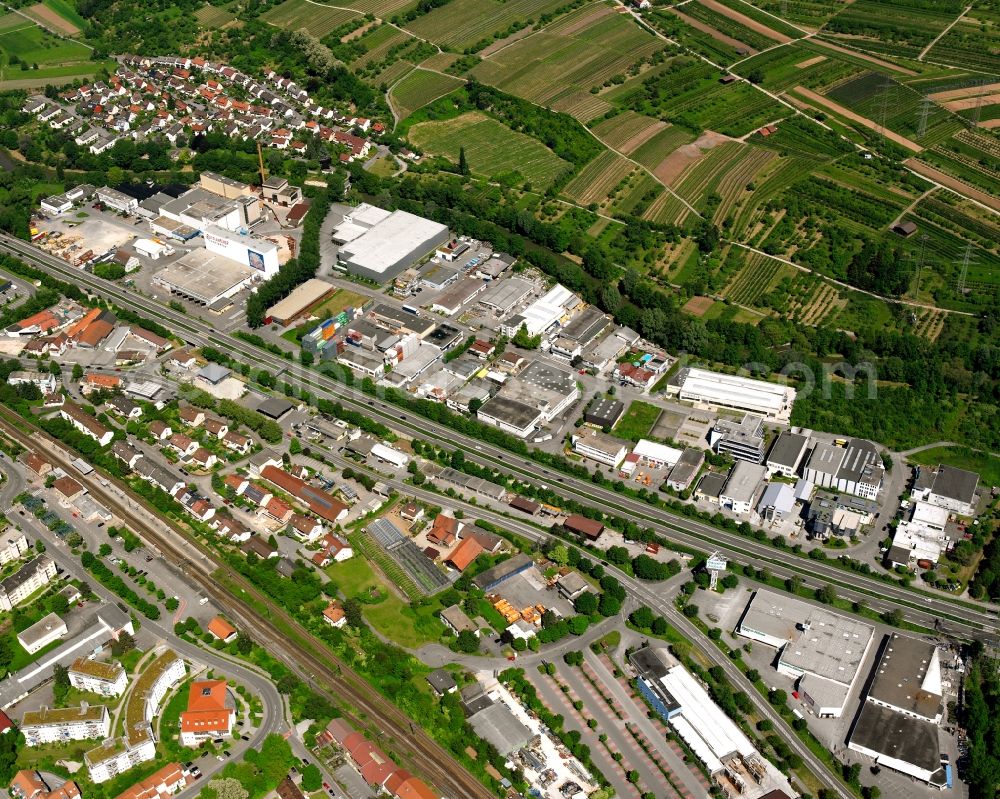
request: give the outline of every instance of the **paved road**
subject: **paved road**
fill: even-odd
[[[239,759],[242,753],[251,748],[258,749],[266,736],[271,733],[284,734],[289,728],[284,700],[268,677],[252,667],[178,638],[169,627],[172,618],[165,616],[162,621],[153,621],[140,616],[140,624],[143,631],[153,636],[158,643],[172,649],[189,662],[200,663],[243,685],[261,700],[263,715],[260,726],[245,743],[236,736],[226,748],[233,752],[233,758]],[[121,600],[105,588],[84,570],[77,557],[71,553],[65,543],[36,521],[30,514],[15,517],[32,538],[39,538],[46,543],[46,554],[53,558],[64,577],[71,577],[89,583],[97,597],[110,604],[118,604]],[[198,762],[205,777],[181,793],[179,797],[194,796],[211,776],[226,765],[213,757],[202,757]],[[0,694],[8,693],[7,686],[17,679],[15,674],[0,683]],[[11,475],[18,474],[20,469],[3,463],[4,471],[10,470]],[[175,572],[175,580],[182,581],[183,577]]]
[[[228,335],[216,333],[208,323],[179,313],[155,301],[124,291],[121,286],[83,273],[17,239],[0,234],[0,249],[5,249],[64,279],[73,281],[124,306],[161,319],[191,344],[221,347],[240,359],[269,369],[284,382],[307,386],[313,395],[336,400],[394,428],[451,449],[461,449],[469,459],[528,482],[552,486],[592,506],[628,517],[677,542],[703,549],[710,545],[734,562],[765,566],[780,576],[800,576],[814,584],[827,581],[842,589],[858,591],[872,607],[887,608],[895,607],[944,620],[956,634],[977,635],[985,629],[995,634],[997,629],[985,619],[986,603],[957,603],[952,596],[930,589],[907,589],[817,561],[813,561],[649,505],[539,465],[527,458],[483,447],[476,439],[461,435],[449,427],[411,416],[377,397],[364,396],[331,379],[311,371],[299,371],[286,360]]]

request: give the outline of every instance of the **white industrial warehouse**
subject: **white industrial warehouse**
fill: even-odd
[[[770,419],[788,422],[796,394],[793,388],[769,382],[695,368],[688,368],[680,371],[667,386],[667,395],[676,395],[678,399],[714,408],[730,408],[760,414]]]
[[[446,226],[398,209],[390,213],[370,206],[360,206],[350,215],[344,217],[345,224],[338,227],[333,236],[334,241],[342,242],[338,255],[338,266],[349,273],[381,284],[393,279],[449,240],[449,232]]]

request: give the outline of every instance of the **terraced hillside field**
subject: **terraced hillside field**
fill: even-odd
[[[511,130],[496,120],[478,112],[469,112],[450,120],[419,123],[410,128],[409,139],[425,152],[444,156],[456,162],[463,147],[472,172],[487,177],[517,172],[535,189],[543,189],[572,167],[537,140]]]
[[[392,87],[390,94],[393,106],[401,119],[425,105],[463,85],[463,80],[446,75],[417,68],[410,72]]]
[[[604,5],[581,8],[564,16],[551,26],[517,41],[487,57],[470,72],[473,77],[515,95],[569,114],[585,123],[603,115],[612,108],[612,103],[602,97],[601,87],[612,84],[615,79],[637,69],[665,45],[651,34],[641,29],[631,18],[613,13]]]
[[[328,7],[318,2],[307,2],[307,0],[284,0],[286,1],[264,13],[260,18],[270,24],[283,29],[296,30],[304,28],[317,38],[322,38],[338,27],[364,12]]]
[[[443,46],[460,50],[470,47],[484,40],[492,40],[494,34],[507,30],[512,24],[534,19],[559,7],[565,0],[455,0],[450,2],[416,18],[405,27],[415,34]]]

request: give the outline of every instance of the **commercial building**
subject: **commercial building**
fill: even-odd
[[[941,754],[938,725],[942,717],[944,702],[939,651],[935,644],[907,636],[891,633],[885,637],[870,679],[867,691],[848,738],[848,748],[873,759],[877,764],[903,773],[939,788],[951,787],[951,766]]]
[[[976,508],[976,494],[979,478],[979,474],[950,466],[940,465],[935,474],[930,490],[927,494],[927,501],[961,516],[973,516]]]
[[[477,418],[484,423],[489,424],[521,438],[528,438],[543,422],[542,412],[535,406],[498,394],[484,403],[476,413]]]
[[[766,476],[766,468],[759,464],[750,463],[745,461],[738,461],[733,467],[719,496],[720,504],[724,507],[729,507],[737,514],[749,514],[754,506],[755,499],[759,496],[760,488]]]
[[[628,451],[628,445],[623,441],[594,428],[580,427],[572,436],[574,451],[585,457],[613,467],[622,461]]]
[[[765,489],[757,505],[757,512],[761,519],[768,521],[779,521],[791,517],[795,508],[795,499],[793,487],[786,483],[769,483]]]
[[[875,501],[882,486],[885,471],[878,448],[869,441],[861,439],[851,439],[845,447],[830,442],[818,442],[805,466],[804,478],[817,486],[832,488]]]
[[[629,660],[637,673],[639,690],[665,722],[669,724],[700,761],[714,780],[723,786],[725,796],[738,795],[747,799],[765,799],[774,795],[790,796],[794,793],[785,777],[761,755],[735,722],[731,720],[713,700],[700,682],[664,648],[646,646],[631,654]]]
[[[575,373],[541,360],[534,360],[518,374],[505,382],[498,395],[533,406],[539,410],[542,421],[549,422],[561,414],[579,398],[580,392]]]
[[[104,186],[96,190],[97,200],[110,209],[125,214],[133,213],[138,207],[138,201],[136,198],[110,187]]]
[[[338,267],[350,273],[383,284],[391,280],[448,241],[449,233],[446,226],[397,209],[341,245],[338,255]],[[352,227],[364,226],[357,215],[353,215]],[[339,236],[343,229],[343,225],[338,231]]]
[[[494,702],[467,719],[479,737],[493,745],[502,756],[507,756],[525,747],[533,737],[531,730],[521,722],[503,702]]]
[[[511,338],[524,328],[530,337],[542,334],[569,315],[580,302],[579,298],[565,286],[557,284],[545,294],[530,304],[519,313],[507,318],[502,324],[501,332]]]
[[[85,702],[76,708],[63,708],[57,709],[44,707],[39,710],[26,712],[22,718],[21,731],[25,737],[26,746],[33,746],[89,739],[101,739],[107,736],[110,730],[111,717],[104,705],[90,705]]]
[[[594,519],[590,519],[579,514],[571,514],[563,521],[563,526],[567,531],[594,541],[604,532],[605,527],[602,523]]]
[[[205,248],[209,251],[246,266],[262,274],[265,279],[271,277],[279,271],[278,245],[266,238],[233,232],[213,225],[205,228],[203,232]]]
[[[667,446],[647,439],[640,439],[633,449],[633,454],[638,456],[640,462],[653,468],[671,467],[677,463],[681,457],[682,451],[676,448]]]
[[[764,462],[765,444],[763,417],[755,414],[747,414],[739,420],[721,418],[716,421],[709,434],[710,445],[720,454],[730,454],[734,459],[756,464]]]
[[[55,376],[50,372],[44,372],[24,370],[16,370],[10,373],[7,381],[9,385],[15,386],[23,384],[27,384],[37,386],[42,394],[49,394],[55,392],[57,385]]]
[[[189,689],[187,709],[180,714],[181,742],[184,746],[197,746],[207,740],[231,735],[235,720],[236,712],[232,702],[227,702],[227,684],[225,680],[205,680],[192,682]]]
[[[54,561],[46,555],[39,555],[23,566],[12,575],[0,581],[0,610],[9,611],[29,597],[56,577],[57,571]]]
[[[803,701],[820,717],[840,717],[874,636],[874,628],[870,625],[832,612],[786,595],[758,589],[750,600],[736,629],[737,634],[779,650],[777,665],[778,672],[798,681],[797,686]]]
[[[488,310],[492,311],[496,316],[506,316],[518,305],[526,299],[533,289],[533,284],[524,278],[511,277],[500,281],[489,284],[488,288],[479,299],[479,304]]]
[[[266,313],[266,322],[287,326],[305,316],[312,308],[338,291],[335,286],[323,280],[312,278],[297,286],[288,296],[271,306]]]
[[[678,492],[686,491],[691,485],[705,461],[704,451],[689,446],[681,451],[681,456],[671,470],[666,481],[669,487]]]
[[[213,191],[198,186],[194,187],[177,197],[164,202],[159,209],[160,216],[151,222],[151,229],[156,232],[162,232],[166,235],[170,234],[171,222],[183,225],[196,231],[203,231],[213,226],[232,231],[251,228],[263,219],[261,201],[255,196],[225,197]]]
[[[584,422],[600,428],[612,428],[624,412],[624,405],[621,401],[605,397],[600,397],[594,399],[588,406],[584,413]]]
[[[769,382],[719,373],[697,368],[684,368],[670,379],[667,388],[668,395],[676,395],[678,399],[711,408],[730,408],[757,414],[774,420],[787,422],[790,416],[796,393],[792,388]]]
[[[767,456],[766,464],[769,474],[779,474],[792,478],[796,477],[807,452],[810,440],[808,436],[785,431],[776,438]]]
[[[254,192],[250,184],[244,183],[210,171],[200,173],[199,182],[200,187],[219,196],[229,199],[235,199],[246,196],[253,196]]]
[[[222,299],[231,297],[263,276],[262,272],[205,249],[191,250],[153,275],[153,282],[174,294],[184,297],[202,305],[211,305]]]
[[[523,553],[519,553],[481,573],[473,579],[474,585],[485,592],[491,591],[508,579],[529,569],[533,566],[533,561],[529,555]]]
[[[397,468],[405,468],[409,462],[409,456],[399,450],[379,442],[374,445],[370,451],[370,455],[381,462],[387,463]]]
[[[68,630],[64,621],[56,613],[50,613],[34,624],[17,634],[17,638],[25,650],[31,655],[52,643],[59,640],[67,634]]]
[[[119,663],[98,661],[82,657],[76,659],[68,669],[68,674],[71,686],[80,690],[111,697],[121,696],[127,686],[128,680],[125,670]]]

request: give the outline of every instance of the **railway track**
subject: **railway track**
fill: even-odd
[[[632,499],[542,466],[527,458],[479,446],[477,441],[430,420],[414,418],[379,398],[369,398],[318,372],[289,373],[290,361],[234,337],[216,331],[200,319],[188,317],[142,295],[122,295],[119,287],[76,269],[8,235],[0,233],[0,246],[26,261],[95,294],[169,324],[176,334],[195,346],[210,345],[256,367],[272,370],[274,376],[304,387],[315,396],[325,395],[408,435],[429,440],[452,449],[462,450],[467,458],[525,481],[552,485],[579,500],[647,524],[678,543],[703,549],[707,544],[733,561],[771,568],[780,575],[825,580],[839,589],[854,591],[866,598],[890,600],[902,609],[921,613],[932,612],[964,633],[976,636],[997,631],[985,620],[988,608],[979,603],[933,594],[920,589],[906,588],[830,564],[782,553],[773,547]]]
[[[217,560],[213,551],[174,521],[158,515],[122,481],[110,475],[101,476],[125,493],[129,499],[162,522],[162,530],[132,510],[92,476],[76,474],[62,444],[35,427],[30,436],[11,420],[24,424],[25,420],[3,407],[0,411],[0,429],[10,438],[27,449],[45,448],[45,455],[85,485],[93,496],[155,547],[187,576],[198,581],[204,592],[228,614],[242,624],[251,637],[294,668],[301,676],[339,707],[346,701],[357,709],[357,713],[345,712],[345,716],[358,728],[376,728],[380,745],[407,759],[441,791],[451,799],[491,799],[494,795],[404,713],[380,694],[346,664],[312,638],[311,634],[298,622],[241,575]],[[215,575],[220,570],[250,601],[242,600],[218,584]],[[290,640],[274,620],[295,632],[296,640]],[[267,617],[251,610],[254,606],[266,608]]]

